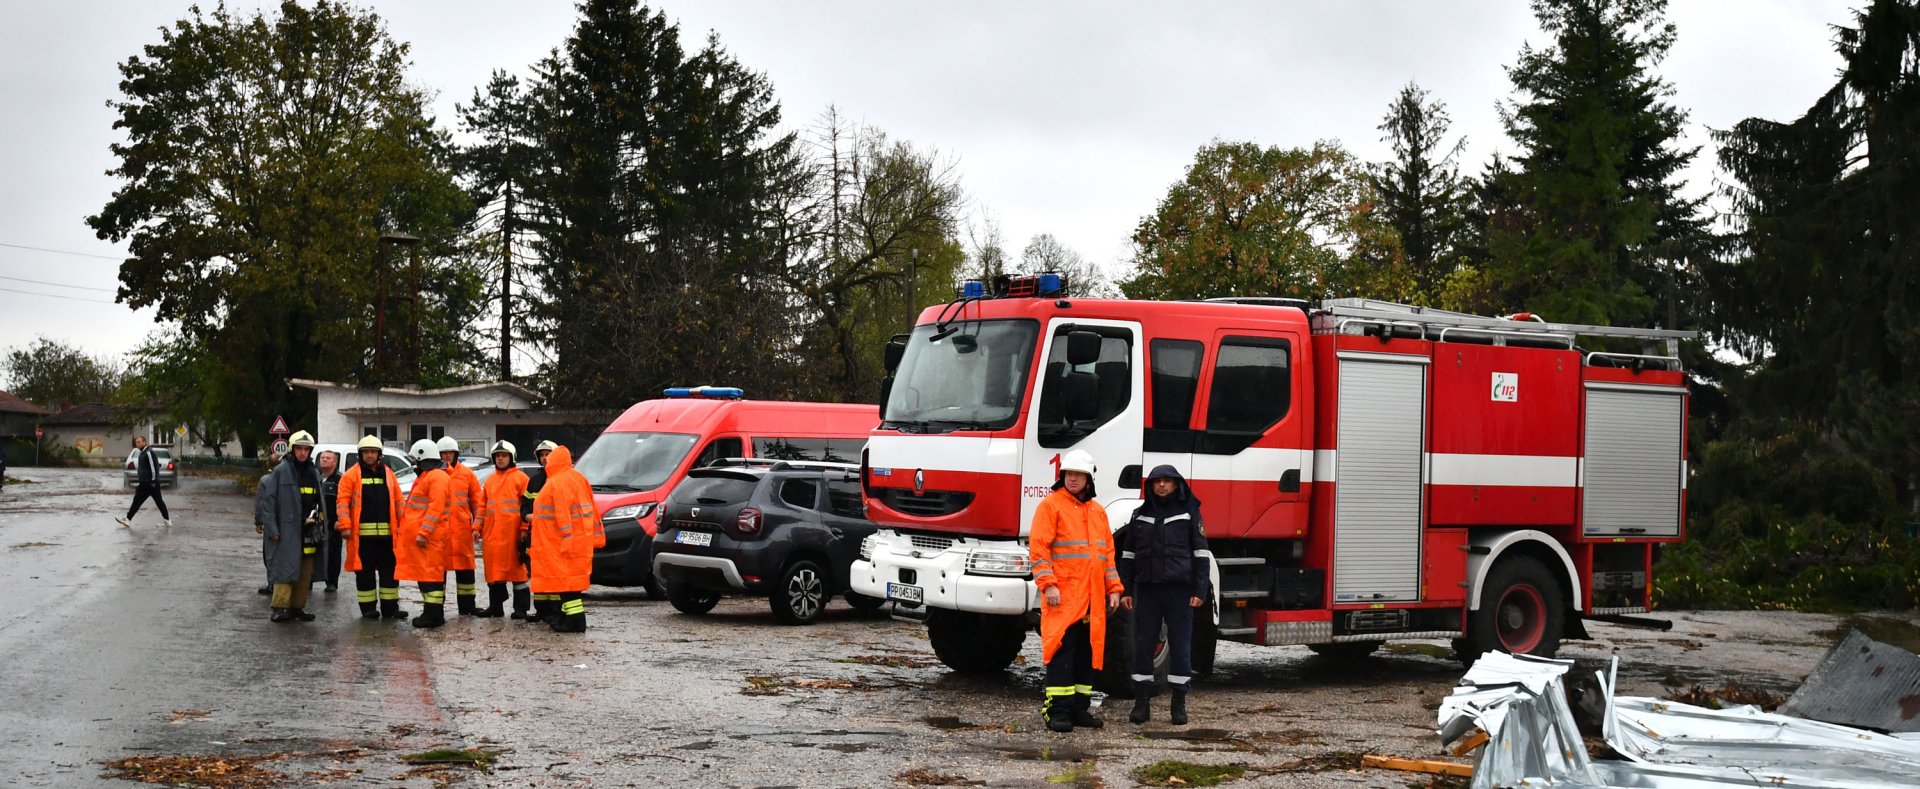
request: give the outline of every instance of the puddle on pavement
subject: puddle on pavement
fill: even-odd
[[[1225,742],[1233,739],[1233,733],[1226,730],[1206,728],[1179,730],[1148,730],[1140,732],[1139,736],[1152,740],[1175,740],[1201,742]]]
[[[1070,746],[995,744],[986,747],[990,750],[995,751],[1017,760],[1049,762],[1083,762],[1097,758],[1099,751]]]
[[[706,740],[672,747],[673,750],[678,750],[699,751],[712,749],[717,745],[716,741],[710,740]]]

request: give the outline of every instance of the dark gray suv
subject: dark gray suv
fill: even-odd
[[[734,460],[689,472],[661,508],[652,559],[654,575],[663,582],[670,602],[682,613],[705,614],[726,594],[767,595],[775,617],[786,624],[811,624],[819,619],[828,600],[843,593],[856,609],[873,610],[885,602],[849,592],[848,572],[865,539],[878,529],[865,518],[858,468],[847,464]]]

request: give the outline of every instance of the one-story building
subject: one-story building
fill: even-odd
[[[507,381],[437,389],[406,387],[367,388],[317,380],[293,379],[289,384],[316,391],[315,436],[320,443],[351,443],[372,434],[391,447],[404,448],[419,440],[451,436],[461,443],[463,454],[483,455],[495,440],[510,440],[527,456],[538,441],[552,439],[581,451],[618,415],[618,411],[590,410],[552,410],[535,408],[542,395],[527,387]]]

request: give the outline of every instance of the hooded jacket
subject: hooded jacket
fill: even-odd
[[[1080,496],[1072,495],[1058,479],[1052,490],[1037,506],[1029,532],[1029,558],[1036,587],[1043,593],[1050,587],[1060,590],[1061,604],[1041,607],[1042,661],[1052,661],[1069,627],[1085,619],[1088,623],[1093,668],[1103,668],[1108,594],[1123,591],[1114,566],[1113,539],[1105,509],[1095,498],[1091,480]]]
[[[395,576],[398,580],[425,583],[444,583],[446,579],[446,543],[449,519],[466,515],[452,513],[450,475],[437,465],[418,474],[404,503],[398,507],[399,517],[393,529],[393,544],[396,560]],[[427,544],[423,547],[417,546],[416,537],[425,536]]]
[[[521,515],[521,501],[528,482],[527,475],[516,467],[510,466],[505,470],[495,472],[488,477],[483,486],[484,511],[481,531],[486,582],[527,582],[527,567],[521,560],[518,544],[524,521]]]
[[[532,593],[546,594],[585,591],[589,585],[594,551],[605,545],[605,532],[594,502],[590,482],[573,467],[570,451],[563,446],[551,451],[546,462],[546,480],[535,501],[529,554],[532,561],[530,584]]]
[[[1121,580],[1131,596],[1141,583],[1190,585],[1192,596],[1206,600],[1211,597],[1210,560],[1212,556],[1204,533],[1200,503],[1177,470],[1168,464],[1154,467],[1147,478],[1143,502],[1121,531],[1118,569]],[[1170,478],[1176,481],[1176,489],[1167,497],[1159,497],[1152,492],[1151,479]]]

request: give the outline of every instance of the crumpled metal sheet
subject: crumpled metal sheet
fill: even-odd
[[[1614,697],[1616,663],[1599,677],[1608,702],[1604,730],[1608,743],[1630,761],[1589,761],[1562,690],[1562,677],[1572,663],[1493,654],[1481,658],[1438,710],[1442,741],[1451,742],[1480,727],[1490,738],[1477,757],[1472,787],[1564,787],[1568,789],[1705,789],[1731,786],[1803,789],[1885,789],[1920,786],[1920,741],[1762,711],[1752,707],[1714,710],[1642,697]]]
[[[1830,651],[1781,709],[1782,713],[1815,720],[1894,732],[1920,733],[1920,655],[1872,639],[1854,629]]]

